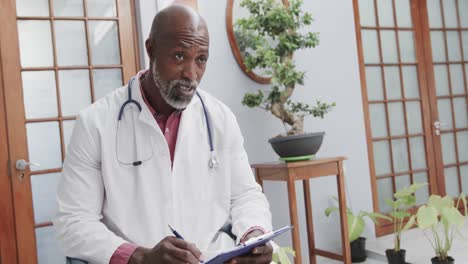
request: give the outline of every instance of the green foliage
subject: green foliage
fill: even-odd
[[[431,195],[426,205],[419,208],[417,214],[417,226],[424,231],[427,239],[428,239],[438,258],[443,261],[447,261],[448,253],[452,246],[454,238],[457,234],[461,235],[459,231],[460,227],[462,227],[468,214],[467,209],[467,203],[465,195],[462,193],[459,197],[456,206],[453,199],[449,196],[442,197],[437,195]],[[465,210],[465,215],[463,215],[459,212],[458,207],[460,202],[462,202]],[[427,229],[433,234],[431,239],[426,233]]]
[[[350,208],[347,208],[347,218],[349,237],[350,242],[354,241],[360,237],[364,230],[365,224],[364,218],[366,217],[373,221],[374,223],[378,224],[377,219],[381,218],[382,219],[386,219],[390,221],[393,219],[385,215],[379,213],[360,211],[359,214],[355,215]],[[335,206],[331,206],[333,207],[329,207],[325,210],[325,214],[328,218],[332,213],[339,211],[339,207]],[[338,203],[337,197],[332,198]]]
[[[240,5],[248,10],[250,17],[238,19],[235,23],[235,36],[246,66],[248,70],[263,69],[267,75],[271,77],[271,89],[267,92],[268,96],[264,97],[262,93],[245,93],[242,103],[249,107],[259,107],[268,111],[292,127],[298,122],[302,122],[302,118],[307,115],[323,118],[335,105],[335,103],[328,104],[318,101],[314,108],[305,103],[294,103],[290,101],[295,85],[304,85],[305,72],[297,69],[292,57],[295,51],[303,49],[314,48],[319,44],[319,34],[315,32],[308,32],[303,28],[312,24],[312,14],[301,11],[302,0],[289,0],[289,6],[285,6],[281,0],[243,0]],[[273,107],[273,105],[279,106],[281,111]],[[285,116],[296,118],[284,119]]]
[[[276,250],[278,251],[273,253],[272,261],[276,263],[286,264],[290,264],[291,263],[288,257],[288,254],[294,257],[295,257],[295,251],[290,247],[281,247]]]
[[[414,195],[415,192],[421,188],[427,185],[427,183],[415,183],[399,191],[394,194],[394,200],[388,199],[387,198],[386,203],[392,208],[392,212],[389,214],[393,217],[394,227],[394,233],[395,237],[394,246],[394,251],[400,251],[401,239],[402,233],[411,228],[415,224],[416,216],[411,214],[409,210],[411,207],[415,206],[416,202],[416,198]],[[405,225],[406,219],[407,221]]]

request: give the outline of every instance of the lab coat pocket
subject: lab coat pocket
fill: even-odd
[[[210,188],[209,188],[212,192],[213,197],[212,198],[213,201],[224,209],[226,208],[229,209],[230,205],[230,193],[231,195],[230,186],[230,180],[229,169],[228,169],[230,165],[225,151],[221,150],[216,152],[216,156],[217,166],[210,168],[208,177],[210,178]]]

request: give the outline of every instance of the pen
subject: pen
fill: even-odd
[[[168,226],[174,235],[175,236],[180,239],[184,240],[184,239],[172,226],[168,224]]]

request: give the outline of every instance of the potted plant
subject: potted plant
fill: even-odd
[[[406,264],[405,258],[406,250],[401,249],[401,243],[402,233],[411,228],[415,224],[415,220],[416,216],[411,213],[409,209],[416,205],[416,197],[413,195],[416,191],[426,185],[428,183],[415,183],[395,193],[393,200],[387,199],[386,203],[393,208],[390,214],[393,218],[394,232],[394,249],[387,249],[386,252],[387,259],[389,264]]]
[[[247,18],[238,19],[235,23],[235,34],[243,49],[244,62],[248,70],[258,69],[262,70],[271,77],[271,86],[265,93],[259,90],[255,93],[246,93],[242,101],[243,104],[251,108],[257,107],[268,111],[282,122],[285,128],[285,133],[269,140],[276,153],[282,158],[295,157],[310,157],[318,151],[323,139],[324,132],[312,133],[304,133],[304,117],[310,115],[321,118],[334,107],[335,103],[330,104],[317,100],[316,105],[312,106],[303,102],[294,102],[290,99],[296,87],[304,84],[305,72],[297,69],[293,57],[295,51],[314,47],[319,44],[318,33],[310,32],[302,32],[298,30],[312,23],[312,15],[301,10],[302,0],[290,0],[288,4],[284,4],[279,0],[243,0],[240,5],[247,9],[250,14]]]
[[[459,228],[464,225],[465,218],[468,214],[467,209],[467,202],[464,194],[462,193],[459,197],[456,206],[455,206],[453,198],[447,196],[443,197],[436,195],[431,195],[426,205],[419,208],[417,214],[417,226],[422,229],[434,250],[436,255],[437,256],[431,259],[433,264],[454,264],[455,260],[451,257],[448,254],[451,249],[455,237],[459,232]],[[458,209],[461,201],[463,203],[465,215],[462,215]],[[426,235],[426,230],[432,232],[432,238]]]
[[[375,223],[378,224],[377,218],[386,219],[390,221],[393,219],[385,215],[379,213],[360,211],[357,215],[353,213],[351,209],[347,207],[347,216],[348,228],[352,262],[358,263],[363,262],[367,259],[366,248],[365,246],[366,238],[360,236],[364,233],[365,223],[364,218],[366,217],[370,219]],[[330,206],[325,210],[325,214],[328,218],[333,212],[339,211],[339,207],[335,206]],[[334,201],[338,202],[337,198],[333,197]]]

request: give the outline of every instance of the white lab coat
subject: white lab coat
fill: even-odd
[[[239,239],[250,227],[258,226],[271,231],[271,216],[267,200],[253,176],[243,144],[243,139],[235,117],[225,105],[204,91],[199,91],[209,112],[213,134],[214,147],[220,167],[210,170],[208,163],[210,156],[208,136],[201,102],[196,96],[182,113],[172,169],[168,146],[165,138],[142,98],[138,76],[132,84],[132,96],[142,107],[142,111],[125,111],[118,138],[116,136],[117,118],[120,107],[128,98],[127,86],[120,88],[81,112],[75,126],[68,149],[58,190],[58,214],[54,221],[59,241],[66,255],[86,260],[91,263],[108,263],[115,250],[125,241],[149,248],[153,247],[166,236],[172,235],[167,225],[171,224],[189,241],[194,243],[202,252],[215,248],[225,247],[227,245],[213,245],[212,240],[220,227],[231,217],[234,233]],[[135,152],[143,158],[153,155],[151,159],[138,166],[126,166],[119,163],[116,157],[116,140],[119,145],[119,161],[135,160]],[[136,142],[128,124],[134,126],[140,142]],[[139,150],[138,146],[146,146]]]

